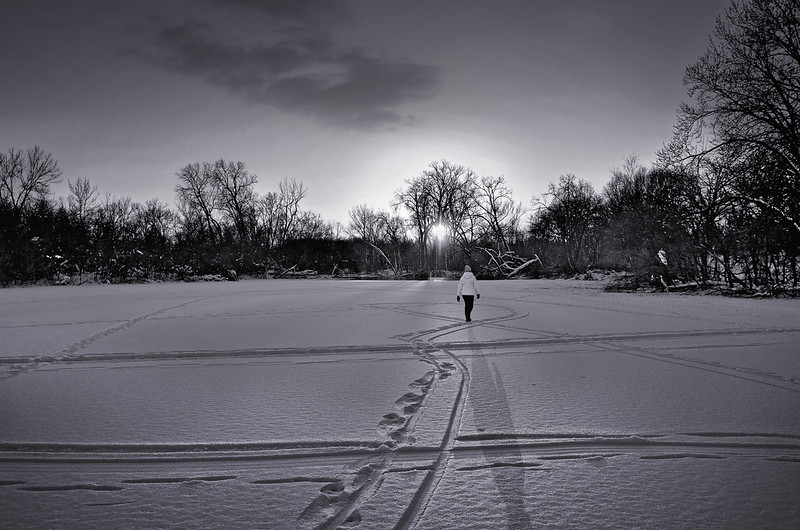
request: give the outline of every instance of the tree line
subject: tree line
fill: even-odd
[[[263,274],[280,265],[272,258],[275,253],[290,250],[289,241],[333,241],[339,238],[340,227],[322,220],[320,215],[300,209],[300,202],[308,191],[301,182],[285,178],[276,191],[260,196],[255,190],[257,176],[248,172],[243,162],[220,161],[187,164],[177,172],[175,209],[157,199],[138,204],[127,197],[100,196],[98,187],[85,177],[68,181],[69,196],[56,200],[51,197],[50,186],[61,180],[61,171],[52,155],[37,146],[24,151],[13,148],[0,156],[0,281],[4,284],[21,284],[52,280],[118,282],[150,279],[183,278],[212,274],[232,278],[242,274]]]
[[[800,24],[796,0],[753,0],[735,3],[720,17],[706,53],[686,69],[684,81],[690,99],[678,109],[675,131],[648,169],[633,155],[613,170],[601,190],[573,174],[562,175],[526,204],[516,201],[503,176],[482,176],[465,166],[446,160],[435,161],[397,190],[384,210],[363,203],[350,209],[346,227],[300,207],[308,191],[302,182],[285,178],[274,191],[259,195],[254,188],[259,179],[240,161],[193,162],[177,170],[174,209],[156,199],[140,204],[125,198],[102,197],[87,177],[69,180],[69,196],[54,200],[49,188],[63,177],[55,159],[38,146],[25,150],[13,148],[0,155],[0,278],[3,285],[53,281],[127,281],[204,276],[280,276],[312,271],[322,274],[390,274],[395,277],[436,274],[471,264],[488,277],[586,274],[599,268],[627,272],[630,283],[721,285],[731,289],[776,293],[797,291],[800,242]],[[667,255],[667,267],[656,256],[661,249]]]

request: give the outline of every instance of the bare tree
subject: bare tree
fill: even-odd
[[[79,221],[83,223],[91,213],[97,207],[98,191],[98,186],[91,184],[88,177],[79,177],[74,183],[68,179],[68,185],[70,192],[67,200],[69,208],[76,216]]]
[[[406,181],[406,188],[399,190],[395,193],[395,207],[403,206],[409,213],[411,223],[413,227],[420,250],[420,268],[427,266],[427,259],[428,239],[431,228],[435,222],[435,216],[432,209],[432,199],[428,189],[428,183],[424,175]]]
[[[503,176],[497,177],[486,176],[481,178],[477,185],[479,215],[484,220],[491,238],[496,243],[498,251],[502,249],[506,251],[510,250],[509,241],[510,236],[518,231],[519,224],[524,213],[524,209],[521,203],[517,203],[513,200],[512,191],[506,184]]]
[[[286,178],[279,184],[278,199],[278,212],[279,216],[278,233],[278,243],[282,244],[292,238],[299,220],[301,211],[299,206],[300,202],[307,194],[307,189],[301,181]]]
[[[641,203],[646,185],[647,168],[639,163],[637,155],[631,155],[625,159],[621,167],[612,169],[611,177],[604,187],[603,192],[608,207],[612,213],[620,213]]]
[[[8,202],[14,210],[18,212],[22,211],[31,204],[32,199],[46,196],[52,184],[60,182],[62,173],[51,153],[46,153],[38,146],[34,146],[23,153],[20,149],[11,148],[7,153],[0,153],[0,201]]]
[[[312,218],[310,211],[308,216],[304,217],[305,213],[300,209],[300,203],[307,193],[307,189],[302,182],[286,178],[279,185],[278,192],[269,192],[260,197],[257,201],[256,213],[257,217],[257,228],[260,240],[269,248],[279,247],[291,240],[309,234],[309,226],[318,225],[321,219]],[[333,226],[328,226],[325,230],[333,230]]]
[[[253,237],[255,230],[256,208],[256,195],[253,187],[257,182],[257,175],[247,173],[244,162],[230,162],[220,159],[215,162],[213,168],[213,180],[218,192],[218,204],[223,213],[233,225],[240,240],[248,243]]]
[[[298,215],[291,238],[294,239],[332,239],[333,228],[330,223],[326,222],[319,214],[309,211],[303,211]]]
[[[278,245],[278,239],[279,227],[281,216],[279,195],[275,192],[268,192],[259,198],[257,204],[257,215],[258,237],[268,249]]]
[[[395,193],[395,205],[404,207],[409,212],[417,237],[421,252],[421,266],[428,265],[428,248],[432,242],[432,231],[435,226],[440,225],[445,227],[467,255],[476,242],[476,206],[475,175],[471,170],[463,166],[453,164],[446,160],[441,160],[430,164],[428,169],[416,178],[406,181],[407,187]]]
[[[174,212],[170,210],[167,204],[162,203],[157,199],[152,199],[147,201],[144,205],[137,204],[135,210],[135,218],[134,222],[139,231],[139,238],[152,245],[162,245],[170,241],[174,237],[177,226],[177,219]]]
[[[370,242],[374,242],[376,238],[377,228],[377,213],[366,205],[362,203],[352,208],[347,212],[350,219],[348,226],[348,232],[354,237]]]
[[[401,218],[388,212],[381,210],[376,211],[364,204],[360,204],[352,208],[349,212],[350,222],[348,226],[348,232],[354,237],[365,243],[365,260],[371,268],[369,253],[370,249],[374,255],[380,256],[380,263],[388,266],[396,275],[399,271],[401,261],[398,247],[404,239],[405,229],[405,221]]]
[[[694,101],[681,105],[675,136],[661,153],[662,163],[673,165],[689,159],[705,158],[720,150],[736,151],[741,159],[737,165],[771,166],[784,174],[789,183],[789,196],[755,197],[747,190],[740,190],[741,197],[763,206],[781,216],[789,227],[796,226],[797,211],[791,207],[800,203],[800,86],[800,11],[797,0],[752,0],[745,2],[735,1],[722,17],[718,18],[714,35],[705,54],[686,70],[684,83]]]
[[[179,181],[175,189],[178,206],[185,216],[201,219],[213,243],[220,240],[222,236],[221,226],[215,215],[219,205],[219,191],[214,178],[213,164],[196,162],[187,165],[180,169],[177,174]]]
[[[404,218],[389,211],[383,210],[378,210],[376,214],[377,218],[379,234],[381,239],[393,245],[398,245],[407,242],[407,222]]]
[[[693,104],[683,104],[680,110],[681,120],[678,125],[684,130],[699,130],[706,126],[712,127],[709,150],[727,144],[739,144],[758,151],[766,150],[783,160],[794,178],[800,177],[800,11],[796,0],[751,0],[747,2],[734,2],[723,17],[718,17],[715,34],[705,54],[694,64],[687,68],[684,83],[695,100]]]
[[[570,269],[577,270],[596,261],[598,251],[596,247],[599,237],[599,229],[602,221],[603,205],[602,200],[589,183],[570,174],[560,176],[558,184],[550,183],[547,193],[541,198],[533,200],[535,210],[532,222],[532,231],[562,246],[564,257]]]
[[[107,193],[104,203],[98,208],[94,221],[94,234],[98,268],[97,272],[100,276],[108,279],[126,274],[126,256],[135,242],[136,236],[135,218],[137,207],[128,196],[116,200]]]

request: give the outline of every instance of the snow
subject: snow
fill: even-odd
[[[375,356],[369,360],[329,361],[318,356],[291,363],[281,356],[264,360],[231,358],[224,363],[135,363],[109,363],[67,368],[48,366],[19,375],[0,385],[0,401],[5,405],[0,413],[4,441],[16,443],[109,444],[193,444],[316,442],[329,444],[342,442],[341,438],[367,444],[378,440],[378,432],[372,419],[384,414],[393,397],[407,392],[408,375],[422,377],[425,368],[415,359],[388,359]],[[343,399],[347,388],[357,388],[369,395],[383,398],[355,405],[352,400]]]
[[[455,282],[352,281],[317,279],[0,289],[0,515],[3,527],[105,528],[110,527],[420,528],[655,527],[661,528],[800,527],[800,301],[682,295],[605,293],[598,282],[526,280],[483,282],[471,324],[463,321],[463,306],[455,300]]]

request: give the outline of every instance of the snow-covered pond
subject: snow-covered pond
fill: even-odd
[[[529,280],[482,283],[472,322],[465,322],[454,282],[349,281],[322,279],[0,289],[0,521],[5,528],[63,527],[458,528],[617,527],[662,528],[800,528],[800,300],[764,300],[666,294],[605,293],[597,282]]]

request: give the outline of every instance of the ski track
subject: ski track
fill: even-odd
[[[79,351],[96,341],[164,313],[203,300],[196,299],[135,317],[89,336],[50,356],[0,359],[0,366],[5,368],[0,380],[53,363],[195,359],[230,357],[286,356],[286,362],[299,362],[298,357],[335,353],[362,354],[411,350],[429,369],[424,375],[408,384],[408,389],[376,423],[385,440],[379,443],[359,441],[328,442],[246,443],[159,446],[137,445],[23,444],[0,443],[0,462],[23,465],[94,464],[126,466],[133,463],[158,467],[165,464],[220,463],[267,466],[279,464],[340,465],[344,471],[339,475],[307,475],[260,479],[234,474],[175,474],[125,479],[115,483],[60,483],[32,485],[23,480],[0,480],[0,487],[31,493],[75,491],[121,492],[132,485],[159,485],[247,480],[252,486],[298,483],[319,484],[319,492],[289,525],[302,528],[329,529],[371,526],[359,510],[379,493],[386,477],[398,473],[420,473],[424,475],[394,527],[401,530],[417,527],[454,457],[483,457],[485,464],[459,465],[450,469],[453,473],[510,468],[521,474],[548,472],[547,462],[562,460],[584,460],[604,465],[606,459],[637,453],[641,460],[756,458],[792,464],[800,462],[800,435],[778,433],[704,432],[675,433],[668,437],[657,434],[627,433],[600,436],[580,433],[543,434],[518,432],[458,435],[469,393],[472,374],[462,357],[486,354],[491,357],[514,354],[537,345],[584,344],[593,349],[630,355],[747,380],[792,392],[800,392],[800,380],[768,372],[674,355],[666,349],[646,348],[630,344],[638,340],[781,333],[796,334],[800,329],[732,329],[574,336],[532,330],[512,325],[529,314],[498,305],[507,315],[467,323],[455,318],[388,304],[365,304],[361,309],[380,308],[443,322],[441,326],[395,337],[406,344],[325,348],[269,349],[224,352],[214,351],[156,352],[149,354],[106,354],[80,355]],[[439,446],[415,446],[414,429],[429,400],[443,380],[457,375],[460,379]],[[532,338],[491,341],[447,342],[447,336],[479,326],[527,334]],[[102,506],[123,505],[131,501],[119,500]],[[545,302],[549,304],[570,306],[575,304]]]

